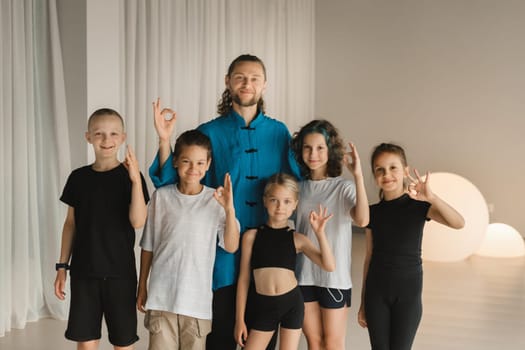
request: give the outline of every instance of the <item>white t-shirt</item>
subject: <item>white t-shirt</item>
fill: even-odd
[[[140,245],[144,250],[154,252],[149,280],[148,294],[146,309],[165,311],[202,319],[212,319],[212,276],[218,238],[220,247],[224,247],[225,212],[223,208],[213,197],[214,189],[205,186],[199,194],[193,195],[185,195],[178,190],[176,185],[170,185],[159,188],[153,193],[148,209],[148,215]]]
[[[312,210],[317,211],[320,204],[328,209],[327,212],[334,215],[327,223],[325,228],[327,239],[334,254],[336,262],[336,270],[332,272],[327,272],[314,263],[303,254],[298,255],[296,274],[300,286],[316,286],[329,288],[348,289],[352,287],[350,271],[351,267],[352,220],[350,214],[350,209],[355,205],[356,193],[354,182],[340,176],[321,180],[305,180],[300,183],[300,197],[297,211],[296,228],[297,232],[306,234],[311,241],[319,248],[318,240],[309,222],[309,215]]]

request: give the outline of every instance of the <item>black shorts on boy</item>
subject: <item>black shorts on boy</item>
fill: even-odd
[[[67,329],[65,335],[67,339],[78,342],[83,342],[100,339],[101,335],[102,317],[104,316],[108,331],[109,340],[112,345],[124,347],[133,344],[139,339],[137,335],[136,290],[137,282],[133,279],[90,278],[86,279],[72,277],[71,282],[71,302]]]

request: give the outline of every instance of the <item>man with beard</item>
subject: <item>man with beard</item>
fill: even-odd
[[[266,221],[266,214],[262,201],[265,182],[273,174],[283,172],[299,176],[299,169],[289,147],[291,136],[285,124],[265,115],[263,96],[267,85],[265,65],[258,57],[246,54],[238,57],[230,64],[225,80],[226,87],[217,109],[220,116],[210,121],[202,124],[197,128],[211,139],[212,147],[212,163],[203,181],[205,185],[215,188],[221,185],[226,173],[230,174],[233,186],[234,206],[241,225],[241,232],[257,227]],[[217,246],[213,277],[213,307],[212,332],[207,336],[206,349],[237,349],[234,337],[236,284],[239,268],[239,252],[232,254]],[[172,165],[171,149],[169,140],[175,126],[175,117],[168,120],[163,116],[175,113],[167,107],[161,111],[160,101],[154,102],[155,127],[159,136],[159,152],[150,169],[150,176],[156,188],[176,181],[176,171]],[[268,347],[275,348],[275,340]]]

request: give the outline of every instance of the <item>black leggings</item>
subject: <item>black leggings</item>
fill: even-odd
[[[422,316],[422,274],[420,270],[407,273],[394,272],[375,269],[370,269],[367,276],[365,295],[365,311],[372,350],[410,350]]]

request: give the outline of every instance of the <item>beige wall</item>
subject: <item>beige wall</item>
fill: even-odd
[[[377,201],[376,189],[371,178],[369,159],[372,146],[384,141],[394,141],[405,146],[410,165],[422,170],[452,172],[467,178],[477,186],[492,209],[490,221],[508,223],[525,235],[525,217],[523,199],[525,195],[525,27],[525,0],[382,0],[318,0],[316,7],[316,115],[333,121],[348,139],[356,143],[363,159],[370,201]]]
[[[422,170],[454,172],[467,178],[477,186],[494,209],[491,215],[491,222],[503,222],[513,226],[525,236],[525,215],[521,198],[525,197],[525,139],[522,135],[525,130],[525,20],[525,0],[318,0],[316,9],[317,73],[316,115],[332,120],[349,139],[358,145],[364,163],[370,200],[376,201],[376,190],[369,172],[368,159],[372,146],[383,141],[395,141],[406,147],[410,164]],[[72,120],[71,141],[74,166],[86,163],[85,141],[78,136],[84,133],[87,105],[86,58],[86,0],[60,0],[58,4],[62,38],[69,114]]]

